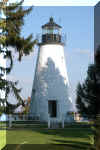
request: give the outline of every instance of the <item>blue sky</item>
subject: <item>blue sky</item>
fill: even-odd
[[[39,1],[35,0],[28,0],[30,1],[25,0],[24,1],[23,5],[26,6],[32,5],[37,6],[93,6],[100,0],[69,0],[71,1],[67,0],[58,0],[60,1],[56,0],[51,1],[53,0],[37,0]],[[15,2],[15,0],[9,0],[9,2]],[[16,0],[17,2],[21,0]]]
[[[73,6],[51,6],[53,7],[47,6],[37,6],[39,7],[34,7],[33,10],[30,15],[28,15],[25,19],[25,24],[23,28],[22,29],[22,35],[25,36],[29,35],[31,32],[35,37],[37,33],[41,33],[41,26],[46,23],[48,22],[50,16],[53,16],[56,23],[60,24],[62,27],[62,32],[66,34],[67,38],[65,48],[65,55],[70,85],[71,91],[71,95],[74,103],[75,99],[75,92],[76,86],[79,81],[82,82],[86,76],[86,72],[89,64],[93,62],[93,53],[94,43],[93,39],[94,19],[93,17],[94,13],[94,8],[92,7],[84,6],[77,6],[79,7]],[[16,59],[15,61],[13,69],[11,73],[8,77],[13,80],[19,80],[19,85],[22,89],[22,90],[21,94],[23,98],[28,98],[26,97],[31,96],[31,92],[33,81],[34,71],[37,53],[37,47],[36,47],[31,55],[26,57],[23,57],[22,61],[20,64]],[[8,100],[12,101],[11,96]]]

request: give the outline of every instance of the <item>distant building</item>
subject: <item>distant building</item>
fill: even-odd
[[[81,115],[77,112],[74,112],[74,121],[79,122],[83,119],[82,118]]]

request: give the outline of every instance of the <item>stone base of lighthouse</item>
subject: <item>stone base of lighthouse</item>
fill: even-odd
[[[33,86],[32,91],[31,101],[30,108],[30,114],[35,117],[39,116],[40,120],[40,121],[47,122],[48,122],[48,118],[58,120],[56,121],[61,122],[63,118],[66,122],[71,121],[72,118],[68,116],[68,112],[72,110],[72,103],[69,97],[69,87],[68,78],[67,74],[65,61],[64,56],[64,50],[63,45],[59,44],[47,44],[45,45],[41,45],[39,51],[39,53],[37,61],[36,69]]]

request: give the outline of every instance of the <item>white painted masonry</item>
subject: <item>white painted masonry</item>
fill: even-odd
[[[69,93],[68,89],[69,85],[66,67],[64,53],[64,48],[63,44],[59,43],[55,44],[41,44],[39,47],[39,51],[38,56],[37,63],[34,80],[33,84],[31,100],[30,109],[30,114],[32,114],[34,116],[40,116],[40,120],[43,121],[48,122],[48,101],[55,100],[56,100],[57,104],[57,114],[56,118],[58,121],[59,123],[60,121],[61,123],[63,116],[65,121],[68,121],[67,114],[68,111],[72,110],[72,103],[70,98],[69,97]]]

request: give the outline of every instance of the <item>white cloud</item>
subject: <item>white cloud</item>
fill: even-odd
[[[90,63],[93,63],[94,61],[94,51],[89,49],[82,49],[76,48],[78,49],[72,49],[68,51],[67,52],[66,56],[68,57],[72,57],[73,54],[73,56],[76,55],[79,57],[83,57],[81,58],[86,57],[87,59],[87,56],[90,61]]]
[[[76,53],[77,54],[81,54],[90,55],[94,53],[93,51],[89,49],[85,49],[75,48],[76,49],[72,49],[67,52],[71,53],[70,52],[74,54]]]
[[[73,51],[76,53],[83,54],[89,54],[89,55],[93,52],[88,49],[77,49]]]

